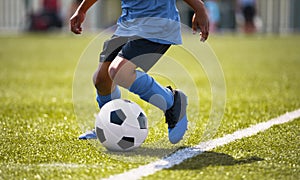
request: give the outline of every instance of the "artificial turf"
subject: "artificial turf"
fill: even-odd
[[[84,127],[93,124],[93,113],[97,113],[93,95],[94,91],[91,82],[91,76],[96,67],[88,66],[86,70],[87,96],[78,98],[74,94],[86,95],[76,85],[78,72],[85,72],[80,69],[87,51],[86,47],[90,47],[94,36],[87,35],[79,37],[64,35],[25,34],[21,35],[0,36],[0,131],[0,179],[97,179],[128,170],[156,159],[179,148],[196,144],[201,141],[210,111],[212,94],[210,85],[204,69],[197,65],[188,67],[190,56],[174,47],[167,52],[166,62],[171,61],[173,57],[180,59],[178,69],[183,68],[186,77],[176,71],[171,76],[177,80],[168,79],[167,74],[162,73],[166,67],[163,62],[159,62],[150,73],[164,85],[170,83],[189,91],[189,108],[190,130],[185,140],[177,146],[170,145],[166,138],[166,125],[163,121],[162,113],[156,109],[142,102],[135,96],[128,94],[124,90],[124,97],[138,102],[147,113],[150,125],[149,134],[144,147],[139,151],[126,155],[111,154],[105,151],[96,140],[91,142],[77,140],[77,136],[82,132],[82,118],[86,116],[88,122]],[[224,135],[260,122],[266,121],[283,113],[300,108],[300,56],[298,50],[300,43],[300,35],[278,36],[251,36],[217,35],[211,37],[208,42],[214,51],[222,68],[226,85],[226,105],[223,117],[217,132],[212,138],[220,137]],[[249,138],[245,138],[202,154],[170,169],[164,170],[146,178],[153,179],[161,178],[168,179],[290,179],[299,179],[299,148],[299,119],[286,124],[276,126],[266,131]],[[172,64],[168,68],[177,68],[176,62]],[[88,60],[97,64],[97,58]],[[98,57],[98,51],[92,56]],[[187,79],[193,79],[190,83]],[[82,109],[78,109],[78,103]]]

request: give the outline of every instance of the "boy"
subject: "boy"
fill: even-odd
[[[140,96],[140,98],[150,103],[164,111],[168,125],[169,141],[174,144],[179,142],[183,137],[187,128],[187,118],[186,114],[187,98],[185,94],[179,90],[174,90],[170,87],[163,87],[146,73],[159,59],[168,49],[173,44],[181,44],[180,24],[180,20],[176,5],[176,0],[121,0],[122,13],[118,21],[116,30],[113,36],[104,43],[103,50],[100,55],[100,62],[98,68],[94,74],[93,81],[97,91],[97,101],[100,109],[106,103],[113,99],[120,98],[119,85]],[[200,27],[200,33],[201,41],[205,41],[208,37],[209,31],[209,23],[207,14],[202,0],[184,0],[194,9],[195,13],[192,19],[192,29],[195,34]],[[80,34],[82,31],[81,25],[85,18],[86,12],[97,0],[83,0],[70,20],[71,31],[76,34]],[[81,135],[78,139],[95,139],[96,135],[94,129]],[[142,68],[144,71],[135,70],[138,67]]]

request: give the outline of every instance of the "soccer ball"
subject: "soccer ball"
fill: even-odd
[[[111,151],[127,151],[132,150],[139,147],[143,143],[146,138],[148,134],[147,122],[147,118],[144,112],[139,105],[133,102],[127,100],[119,99],[115,99],[105,104],[101,109],[96,118],[95,128],[98,140],[100,141],[105,148]]]

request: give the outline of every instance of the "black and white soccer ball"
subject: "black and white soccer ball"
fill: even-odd
[[[96,118],[95,128],[98,140],[100,141],[105,148],[111,151],[128,151],[137,148],[142,145],[146,138],[148,134],[147,118],[144,112],[139,105],[133,102],[127,100],[119,99],[115,99],[105,104],[101,109]]]

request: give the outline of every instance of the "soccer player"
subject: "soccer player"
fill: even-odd
[[[165,113],[168,130],[169,141],[174,144],[179,142],[183,137],[187,129],[188,120],[186,115],[187,101],[186,95],[181,91],[177,89],[173,90],[170,86],[166,87],[161,86],[157,81],[146,73],[160,58],[168,49],[171,45],[180,44],[182,43],[180,27],[180,20],[176,4],[176,0],[121,0],[122,13],[117,22],[117,28],[112,37],[104,43],[103,49],[100,55],[99,65],[93,77],[93,81],[97,91],[97,95],[96,99],[100,108],[106,103],[114,99],[121,97],[119,86],[123,87],[136,94],[142,99],[161,109]],[[186,3],[192,7],[195,12],[192,19],[192,29],[195,34],[200,27],[200,40],[204,41],[208,38],[209,32],[209,22],[207,13],[204,5],[201,0],[185,0]],[[85,18],[87,10],[98,0],[83,0],[70,20],[71,31],[76,34],[81,34],[83,30],[81,26]],[[96,139],[95,129],[80,135],[78,139]],[[139,66],[143,71],[137,69]]]

